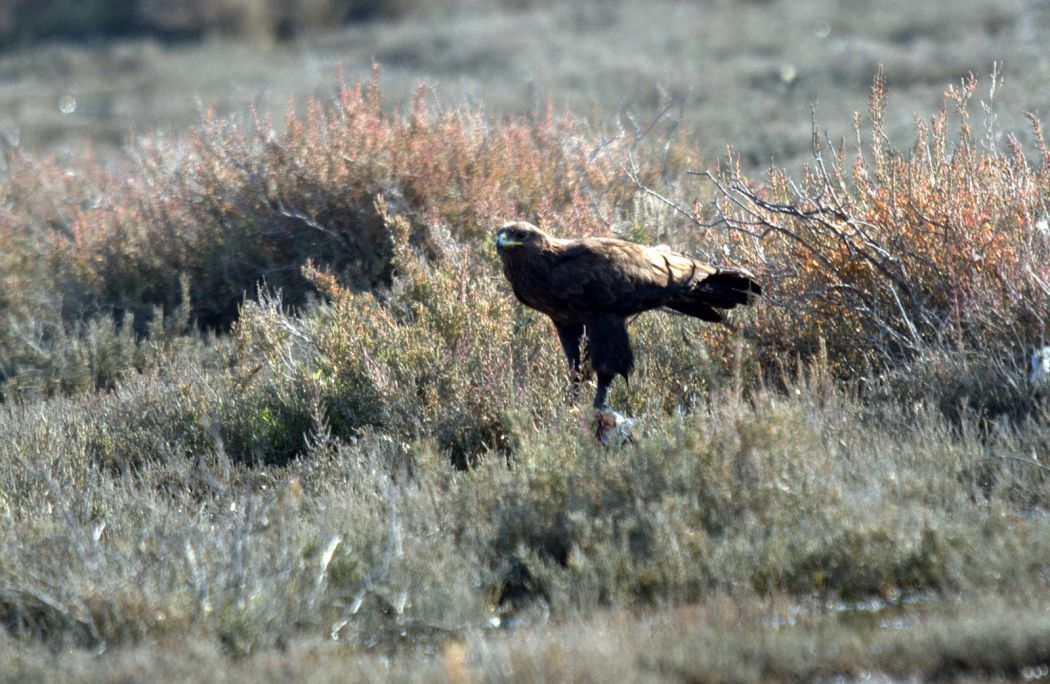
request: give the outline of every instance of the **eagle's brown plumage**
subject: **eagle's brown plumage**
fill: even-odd
[[[608,389],[616,375],[629,376],[634,360],[625,322],[628,316],[653,309],[668,308],[708,321],[722,321],[720,310],[750,303],[762,290],[746,271],[708,265],[673,251],[610,238],[558,239],[526,222],[511,222],[498,229],[496,243],[505,274],[518,300],[550,317],[556,328],[575,383],[579,381],[581,337],[587,333],[587,352],[599,382],[593,406],[603,408]]]

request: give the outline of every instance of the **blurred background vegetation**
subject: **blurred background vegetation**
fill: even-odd
[[[1046,386],[1028,378],[1028,358],[1050,329],[1050,157],[1037,116],[1047,108],[1049,10],[1035,1],[779,0],[276,2],[66,2],[6,2],[0,35],[0,679],[22,681],[801,681],[1041,679],[1050,661],[1050,419]],[[768,295],[721,327],[654,313],[633,322],[639,368],[610,401],[637,420],[632,445],[608,450],[594,438],[589,410],[572,402],[550,322],[512,299],[491,245],[493,227],[510,218],[531,220],[561,235],[618,235],[753,269]]]
[[[735,146],[748,170],[763,170],[770,162],[793,167],[809,157],[811,106],[834,138],[851,136],[851,113],[865,110],[871,77],[881,63],[894,94],[886,113],[886,134],[899,143],[908,141],[914,119],[940,107],[944,88],[971,73],[989,74],[995,61],[1004,63],[1005,86],[995,97],[1000,126],[1028,139],[1022,112],[1050,112],[1050,93],[1043,85],[1050,74],[1050,60],[1044,48],[1050,34],[1050,8],[1030,0],[988,0],[954,3],[950,12],[934,2],[834,0],[657,0],[645,3],[622,0],[442,0],[438,1],[236,0],[172,3],[149,0],[6,1],[0,14],[0,125],[27,146],[52,148],[89,141],[105,149],[162,128],[182,130],[199,121],[203,102],[223,113],[243,112],[250,103],[271,111],[309,95],[330,96],[335,73],[342,68],[350,81],[366,76],[373,58],[383,65],[387,104],[408,101],[420,81],[435,87],[445,103],[478,102],[494,113],[528,113],[543,109],[547,100],[613,126],[625,110],[639,116],[672,106],[710,159]]]
[[[398,16],[422,5],[411,0],[384,2],[377,0],[223,0],[216,2],[195,1],[175,3],[158,0],[48,0],[44,2],[9,0],[0,8],[2,38],[5,44],[22,43],[55,38],[91,40],[133,35],[154,35],[168,39],[188,39],[213,34],[245,39],[286,38],[299,31],[329,29],[346,22]]]

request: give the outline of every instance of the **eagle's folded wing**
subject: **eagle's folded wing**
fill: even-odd
[[[550,284],[553,292],[568,303],[612,311],[650,309],[654,303],[693,289],[717,270],[678,253],[620,241],[592,239],[575,243],[564,250],[550,272]]]

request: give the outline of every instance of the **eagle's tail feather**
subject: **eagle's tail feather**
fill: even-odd
[[[747,304],[762,293],[760,285],[746,272],[732,269],[722,269],[705,278],[696,286],[677,295],[668,301],[666,305],[673,310],[708,321],[719,322],[724,318],[716,309],[731,309],[738,305]]]

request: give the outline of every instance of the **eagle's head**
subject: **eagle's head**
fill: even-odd
[[[548,240],[545,233],[537,227],[527,222],[519,221],[506,223],[498,229],[496,236],[496,247],[501,253],[505,253],[509,250],[532,247],[539,248]]]

